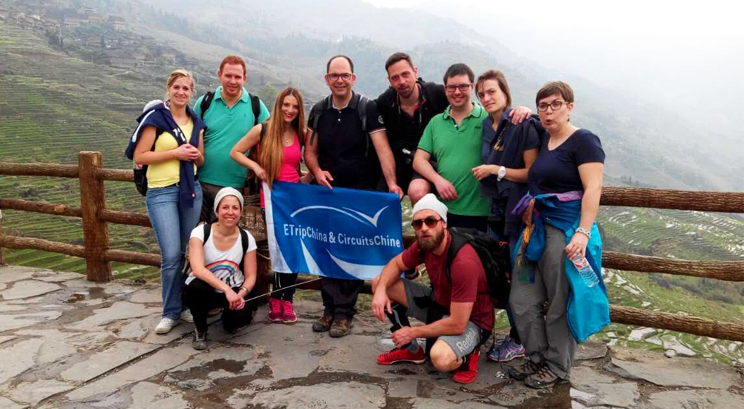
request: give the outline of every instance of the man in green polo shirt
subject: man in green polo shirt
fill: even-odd
[[[436,188],[438,195],[449,208],[447,227],[461,227],[476,228],[485,232],[487,227],[487,217],[490,211],[488,198],[480,195],[479,182],[472,174],[471,169],[482,164],[481,154],[482,144],[482,121],[488,114],[485,109],[478,104],[471,101],[474,79],[473,71],[466,64],[458,63],[449,67],[444,76],[445,90],[449,105],[442,114],[434,116],[425,129],[418,146],[413,163],[414,170],[431,182]],[[436,171],[430,162],[433,158],[437,165]]]
[[[269,116],[269,111],[263,103],[259,101],[260,113],[257,122],[254,116],[250,95],[243,86],[246,79],[246,65],[243,59],[237,56],[228,56],[222,60],[218,74],[221,85],[215,90],[213,99],[207,110],[202,115],[201,106],[202,96],[195,103],[195,112],[202,117],[207,127],[204,137],[204,148],[205,164],[197,170],[203,193],[201,219],[209,223],[215,220],[213,212],[214,198],[222,187],[232,187],[242,191],[247,177],[247,169],[230,158],[230,152],[233,146],[255,125],[266,120]]]

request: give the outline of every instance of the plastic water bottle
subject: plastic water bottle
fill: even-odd
[[[574,256],[571,260],[578,271],[583,280],[586,285],[590,288],[598,284],[599,281],[597,275],[591,266],[586,258],[582,256],[580,252]]]

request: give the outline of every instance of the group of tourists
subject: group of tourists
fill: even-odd
[[[147,104],[126,151],[138,166],[146,165],[146,205],[161,251],[163,316],[155,331],[164,335],[181,321],[195,322],[194,349],[207,348],[207,317],[214,309],[222,309],[222,326],[231,333],[251,322],[256,304],[245,299],[256,283],[256,245],[254,237],[238,226],[243,210],[243,192],[249,171],[269,187],[276,181],[387,192],[411,198],[415,242],[385,266],[373,283],[372,311],[377,318],[391,320],[394,349],[377,357],[378,364],[423,363],[428,358],[439,371],[452,371],[454,382],[467,383],[475,381],[481,347],[493,333],[496,307],[506,309],[511,327],[509,335],[488,352],[487,359],[501,363],[526,356],[525,364],[512,367],[509,375],[539,389],[568,379],[577,342],[569,327],[566,310],[572,290],[567,278],[568,259],[588,259],[599,275],[596,244],[601,245],[595,223],[602,185],[604,154],[599,137],[570,123],[575,98],[569,84],[548,81],[536,94],[537,117],[527,106],[512,108],[511,92],[502,72],[490,69],[477,78],[468,66],[459,62],[446,69],[442,85],[422,80],[410,56],[401,52],[391,55],[385,64],[390,87],[374,101],[353,91],[357,78],[351,58],[339,54],[327,60],[325,80],[331,93],[312,107],[306,121],[302,94],[291,86],[280,91],[270,112],[258,98],[246,92],[246,63],[237,56],[225,57],[217,73],[221,85],[189,106],[195,87],[193,76],[186,70],[174,70],[168,78],[165,99]],[[324,312],[311,328],[337,338],[350,334],[363,281],[320,277]],[[508,245],[513,258],[510,299],[496,302],[489,295],[486,271],[473,246],[459,242],[457,228],[474,229]],[[297,274],[275,274],[267,319],[290,324],[298,319],[292,301]],[[420,283],[419,265],[424,264],[431,286]],[[411,326],[408,316],[426,324]],[[427,338],[425,349],[416,340]],[[187,244],[189,266],[184,269]],[[475,90],[479,103],[470,99]],[[301,171],[303,158],[308,172]]]

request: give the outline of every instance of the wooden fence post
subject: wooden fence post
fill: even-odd
[[[5,265],[4,255],[3,248],[4,247],[0,246],[0,266]],[[2,209],[0,209],[0,238],[2,235],[2,221],[3,217],[2,213]]]
[[[102,168],[102,156],[100,152],[90,152],[84,151],[79,153],[79,170],[80,192],[87,273],[87,279],[91,281],[102,282],[112,281],[112,273],[110,263],[104,260],[104,254],[109,248],[108,224],[100,220],[98,216],[100,211],[105,209],[105,192],[103,180],[96,178],[96,171]]]

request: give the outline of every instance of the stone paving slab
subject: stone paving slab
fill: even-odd
[[[122,282],[99,285],[73,275],[42,270],[0,267],[0,282],[4,292],[22,289],[28,297],[0,302],[0,355],[13,358],[0,360],[0,408],[76,409],[185,408],[243,409],[248,408],[384,408],[388,409],[437,408],[477,409],[494,408],[590,408],[594,409],[725,408],[744,407],[742,377],[734,368],[696,357],[667,359],[661,353],[622,349],[595,342],[579,346],[570,384],[537,391],[505,376],[509,367],[522,361],[500,364],[486,361],[484,345],[477,380],[468,386],[452,383],[450,374],[437,372],[430,364],[376,365],[375,356],[390,349],[388,324],[377,321],[362,305],[351,334],[341,340],[311,331],[311,324],[323,312],[319,301],[299,300],[294,304],[300,318],[293,326],[267,322],[265,305],[259,309],[252,324],[235,334],[224,333],[217,317],[210,318],[209,349],[197,352],[190,347],[193,324],[182,323],[166,336],[156,335],[153,330],[160,318],[160,287],[153,285],[132,285]],[[41,294],[26,290],[38,285],[57,288]]]

